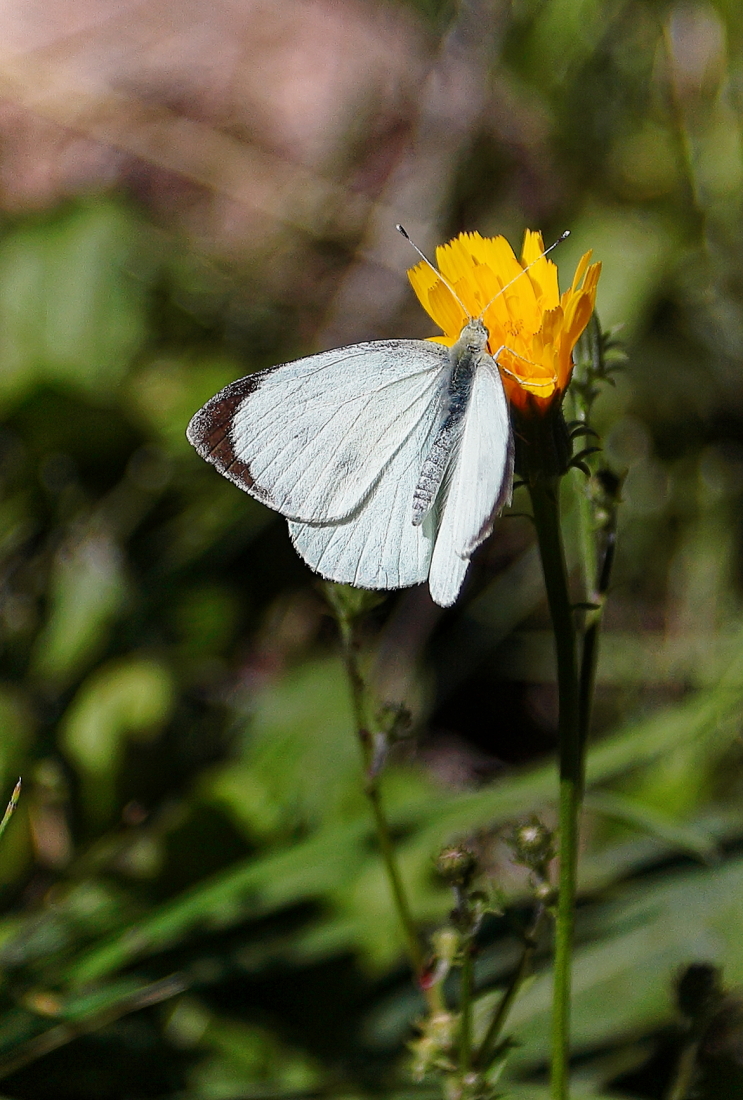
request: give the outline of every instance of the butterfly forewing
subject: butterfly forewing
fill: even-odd
[[[316,355],[238,380],[207,403],[191,421],[187,436],[200,454],[243,489],[287,517],[294,546],[310,567],[329,579],[362,587],[388,589],[417,584],[428,578],[432,598],[444,607],[456,600],[473,551],[491,530],[494,516],[509,497],[513,466],[513,446],[506,399],[496,362],[482,349],[488,334],[479,321],[469,322],[452,351],[436,343],[400,340],[365,343]],[[423,482],[432,485],[430,502],[416,512],[414,504]],[[473,380],[461,394],[453,383],[466,366]],[[433,457],[441,457],[441,479],[426,476]],[[457,431],[443,439],[446,426],[456,412]]]
[[[192,419],[187,435],[201,455],[242,488],[289,518],[304,523],[338,523],[358,510],[393,457],[431,411],[437,412],[444,397],[450,364],[448,350],[438,344],[401,340],[366,343],[322,353],[238,380],[215,397]]]

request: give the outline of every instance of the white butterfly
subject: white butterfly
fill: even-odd
[[[305,563],[325,578],[363,588],[396,589],[428,581],[432,599],[444,608],[455,602],[474,551],[491,532],[496,515],[511,498],[514,448],[507,401],[497,362],[487,351],[488,331],[480,319],[470,319],[452,348],[418,340],[386,340],[362,343],[313,355],[238,379],[210,400],[192,419],[186,435],[199,454],[242,489],[287,518],[292,542]]]

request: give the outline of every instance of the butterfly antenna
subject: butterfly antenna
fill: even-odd
[[[500,296],[536,263],[547,255],[561,243],[570,236],[570,230],[566,230],[556,240],[525,267],[498,292],[488,303],[483,309],[479,315],[478,320],[482,320],[485,313],[493,303]]]
[[[410,244],[426,265],[434,272],[437,277],[445,286],[459,305],[467,317],[471,319],[469,312],[449,282],[437,269],[425,255],[422,251],[412,240],[407,232],[401,224],[396,224],[395,228]]]

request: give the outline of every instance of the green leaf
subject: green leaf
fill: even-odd
[[[584,803],[586,809],[614,818],[660,839],[681,851],[685,851],[707,863],[716,857],[717,847],[715,839],[696,826],[679,823],[672,818],[637,800],[617,792],[603,791],[589,791]]]
[[[358,864],[360,847],[371,826],[365,817],[344,826],[325,830],[303,843],[260,859],[250,860],[210,879],[157,909],[131,929],[83,953],[65,972],[66,980],[75,985],[97,980],[141,956],[169,946],[194,929],[227,927],[248,915],[257,916],[300,901],[311,899],[335,889],[353,874]]]
[[[125,739],[148,740],[157,735],[171,713],[174,701],[174,687],[171,674],[161,663],[144,657],[133,656],[109,662],[98,669],[85,681],[74,698],[63,719],[60,742],[67,756],[80,770],[88,811],[95,818],[105,817],[108,812]]]
[[[723,967],[727,983],[735,985],[743,980],[743,942],[738,932],[743,904],[743,860],[736,859],[723,866],[643,880],[622,890],[615,902],[607,905],[592,919],[590,942],[579,943],[574,961],[573,1038],[575,1051],[613,1045],[656,1028],[673,1016],[673,984],[679,968],[693,961],[711,962]],[[512,1057],[522,1070],[541,1056],[548,1045],[551,989],[551,976],[545,971],[515,1004],[509,1025],[525,1043]]]
[[[106,531],[91,529],[73,543],[64,546],[55,557],[50,584],[50,615],[35,641],[31,662],[32,674],[37,678],[51,681],[55,687],[64,687],[97,656],[122,605],[126,591],[123,576],[121,553]]]
[[[65,382],[99,395],[113,392],[146,334],[144,283],[134,278],[129,268],[134,254],[141,245],[138,222],[121,205],[100,201],[80,205],[42,221],[18,227],[0,240],[0,359],[4,365],[0,377],[0,401],[18,397],[40,381]]]
[[[286,850],[248,861],[177,898],[138,923],[135,933],[115,939],[80,959],[69,972],[76,982],[104,975],[136,958],[174,942],[198,924],[228,924],[309,898],[336,897],[347,935],[352,928],[355,941],[370,944],[367,930],[375,925],[387,938],[394,923],[391,900],[381,891],[381,870],[375,856],[370,864],[362,856],[364,842],[371,832],[371,820],[363,800],[358,800],[354,814],[345,824],[327,825],[316,834]],[[390,804],[388,816],[394,829],[405,829],[409,835],[397,848],[410,886],[414,913],[423,917],[440,919],[446,910],[445,895],[432,884],[430,855],[451,839],[483,827],[494,828],[555,800],[557,788],[555,766],[551,764],[516,774],[483,791],[453,795],[417,787]],[[312,672],[298,672],[286,700],[271,694],[258,728],[266,735],[257,737],[255,763],[272,760],[264,772],[270,790],[300,790],[300,802],[289,800],[293,813],[303,801],[318,814],[323,798],[338,798],[324,784],[332,784],[335,737],[346,736],[355,751],[342,706],[334,718],[318,682],[318,666]],[[699,739],[729,742],[736,737],[743,692],[736,663],[716,689],[702,692],[687,702],[627,726],[595,747],[589,755],[588,771],[591,782],[603,782],[652,763],[679,745]],[[359,884],[366,875],[374,877],[375,922],[369,921]],[[302,741],[311,728],[321,738],[318,748]],[[305,727],[300,716],[312,714],[316,724]],[[342,767],[352,775],[350,753]],[[291,774],[300,786],[284,787]],[[261,821],[259,814],[248,821],[252,829]],[[315,752],[317,771],[307,770]],[[355,894],[362,906],[347,900]],[[329,737],[323,723],[336,732]],[[235,806],[239,801],[239,787],[235,788]],[[301,756],[303,747],[311,756]]]

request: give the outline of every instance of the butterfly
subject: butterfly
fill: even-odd
[[[487,352],[488,331],[480,316],[468,320],[452,347],[420,340],[396,339],[366,342],[316,354],[249,375],[228,385],[193,416],[186,435],[198,454],[241,489],[287,518],[291,539],[301,558],[323,578],[363,588],[398,589],[427,581],[432,599],[443,608],[455,603],[474,551],[492,531],[496,516],[512,497],[514,445],[507,401],[497,359]],[[436,272],[457,300],[452,287]]]

